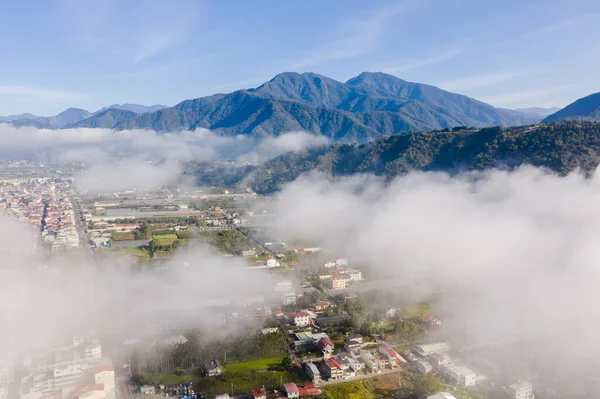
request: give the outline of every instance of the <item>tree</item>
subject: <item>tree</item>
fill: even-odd
[[[281,363],[284,368],[284,369],[289,370],[293,369],[292,368],[292,362],[289,356],[287,356],[283,358]]]

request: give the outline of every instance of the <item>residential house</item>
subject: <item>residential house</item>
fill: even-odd
[[[348,280],[344,277],[339,275],[336,275],[330,278],[330,288],[333,290],[339,290],[347,288],[347,284]]]
[[[332,341],[327,338],[323,338],[318,341],[317,345],[324,355],[325,360],[326,359],[330,357],[334,350],[334,345]]]
[[[106,399],[114,399],[116,395],[115,372],[113,366],[98,366],[94,371],[94,383],[97,385],[103,385],[106,393]]]
[[[510,399],[534,399],[534,395],[532,385],[530,382],[524,381],[517,382],[519,383],[512,384],[508,387],[506,391]]]
[[[253,389],[253,399],[266,399],[267,397],[266,390],[264,386],[262,387]]]
[[[245,257],[254,257],[256,256],[256,252],[255,249],[250,249],[248,250],[243,250],[242,252],[242,256]]]
[[[301,327],[309,325],[312,321],[309,314],[306,312],[300,312],[298,313],[292,313],[288,314],[287,318],[295,325],[299,327]]]
[[[337,266],[348,266],[348,260],[340,258],[338,259],[335,262]]]
[[[299,397],[299,391],[297,385],[294,383],[287,383],[285,384],[284,385],[284,390],[288,399],[298,399]]]
[[[381,344],[379,348],[379,353],[388,359],[391,368],[397,367],[407,362],[405,359],[392,348],[386,344]]]
[[[280,264],[275,258],[269,257],[268,259],[267,257],[266,264],[267,268],[272,268],[281,266],[280,265]]]
[[[362,271],[358,270],[351,270],[347,272],[348,278],[352,281],[360,281],[363,279],[362,275]]]
[[[320,371],[322,377],[328,380],[335,380],[339,379],[343,377],[343,373],[341,365],[333,358],[325,359],[321,364]]]
[[[334,262],[329,262],[324,264],[324,267],[328,269],[331,268],[336,267],[336,263]]]
[[[367,369],[372,373],[378,373],[382,368],[381,363],[378,357],[369,351],[363,350],[360,351],[360,356],[363,361],[365,364]]]
[[[300,397],[313,396],[318,396],[322,394],[322,391],[318,388],[314,386],[314,384],[306,382],[303,387],[298,387]]]
[[[366,365],[359,357],[352,353],[339,353],[333,358],[341,367],[343,376],[355,376],[364,372]]]
[[[458,386],[465,387],[474,386],[476,383],[476,373],[468,368],[466,367],[457,365],[453,363],[448,363],[440,367],[440,372],[447,378],[451,380],[454,384]]]
[[[344,345],[345,349],[349,351],[359,349],[362,347],[363,343],[363,338],[362,336],[357,334],[352,334],[354,335],[349,335],[345,337],[344,341]]]
[[[218,359],[213,359],[209,364],[205,365],[205,375],[209,376],[210,377],[220,376],[223,370],[221,364]]]
[[[414,371],[420,374],[426,374],[432,371],[433,369],[432,365],[429,363],[421,360],[414,362]]]
[[[329,308],[333,308],[337,306],[333,303],[333,302],[325,300],[321,300],[323,301],[317,301],[312,307],[312,309],[316,312],[322,312]]]
[[[451,359],[449,355],[445,353],[442,354],[438,353],[431,353],[433,354],[427,356],[426,358],[429,363],[437,370],[439,370],[440,366],[447,364],[451,362]]]
[[[284,292],[282,296],[282,301],[284,305],[292,305],[296,303],[296,294],[293,292]]]
[[[314,363],[310,362],[306,362],[308,363],[304,363],[304,369],[306,374],[313,383],[319,383],[321,379],[321,376],[319,371],[317,367]]]

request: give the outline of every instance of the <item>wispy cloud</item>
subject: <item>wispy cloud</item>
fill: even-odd
[[[481,100],[496,106],[513,107],[528,106],[534,103],[541,106],[559,106],[565,104],[556,104],[548,101],[548,96],[552,94],[564,92],[577,87],[581,85],[577,84],[568,84],[566,85],[561,85],[544,88],[511,92],[510,92],[484,98]]]
[[[516,79],[544,72],[540,69],[528,68],[519,68],[521,69],[503,70],[464,77],[445,81],[437,82],[435,85],[447,90],[455,90],[460,91],[492,86],[507,82]]]
[[[287,68],[291,70],[299,70],[317,66],[324,64],[328,62],[352,58],[360,56],[369,52],[380,38],[384,31],[387,23],[395,17],[403,13],[417,4],[413,1],[403,1],[390,6],[383,7],[378,9],[367,18],[355,22],[345,26],[336,34],[337,38],[332,40],[303,57],[290,63]]]
[[[561,31],[575,27],[579,27],[584,26],[589,23],[597,23],[600,19],[600,13],[588,13],[586,14],[578,15],[567,19],[563,19],[556,23],[551,24],[544,26],[536,32],[542,34],[547,34]]]
[[[453,58],[463,53],[465,51],[461,48],[457,48],[455,49],[451,49],[425,58],[408,60],[396,65],[381,68],[382,71],[391,74],[395,74],[418,68],[434,65]]]
[[[81,100],[89,97],[85,94],[73,91],[69,91],[59,90],[37,87],[14,85],[4,85],[0,84],[0,95],[13,96],[23,99],[34,100],[49,100],[60,101]]]
[[[134,64],[138,63],[158,55],[183,42],[185,37],[185,30],[181,29],[176,29],[168,28],[162,31],[154,31],[144,34],[141,38],[138,44],[138,47],[133,60]]]

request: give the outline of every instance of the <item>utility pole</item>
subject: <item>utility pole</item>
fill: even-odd
[[[232,398],[234,395],[233,380],[231,383],[231,388]]]

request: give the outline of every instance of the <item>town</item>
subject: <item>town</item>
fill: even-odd
[[[148,273],[168,273],[169,260],[184,248],[205,244],[219,256],[244,260],[248,272],[267,273],[271,289],[241,304],[219,301],[205,305],[211,310],[215,327],[240,329],[240,336],[204,341],[200,332],[171,325],[157,326],[155,333],[142,337],[131,337],[105,352],[102,337],[71,337],[42,353],[33,353],[24,359],[2,359],[0,398],[7,398],[16,385],[21,398],[33,399],[61,397],[90,399],[148,397],[211,398],[292,398],[311,397],[334,398],[416,397],[438,399],[494,397],[499,398],[533,399],[533,384],[524,380],[501,378],[489,361],[476,361],[476,355],[444,339],[444,320],[436,312],[436,299],[414,303],[398,294],[399,283],[382,281],[369,275],[369,269],[315,243],[304,243],[292,237],[275,237],[268,227],[273,218],[270,198],[262,198],[251,191],[233,192],[218,188],[176,189],[95,193],[77,192],[75,179],[65,172],[28,165],[29,174],[14,174],[22,165],[12,165],[0,180],[0,209],[3,215],[38,228],[39,236],[32,238],[41,256],[50,259],[74,253],[86,254],[106,263],[117,257],[129,259],[132,268]]]

